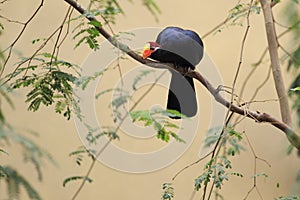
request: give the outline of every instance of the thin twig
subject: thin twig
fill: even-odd
[[[97,158],[106,148],[110,143],[111,142],[111,138],[110,140],[105,143],[105,144],[100,150],[95,157],[92,157],[92,161],[85,176],[85,177],[81,183],[79,187],[76,191],[71,199],[73,200],[76,199],[76,198],[79,194],[83,188],[86,182],[86,178],[89,177],[90,173],[91,173],[93,168],[94,168]]]
[[[69,34],[70,30],[70,26],[71,18],[74,10],[73,6],[71,10],[69,13],[67,24],[66,32],[65,33],[59,44],[58,43],[55,57],[58,57],[59,52],[60,48]]]
[[[237,69],[235,74],[234,79],[232,86],[232,94],[233,94],[234,93],[237,80],[243,60],[244,50],[246,41],[250,28],[250,15],[253,3],[253,0],[251,0],[250,3],[249,9],[247,15],[247,26],[243,37],[242,42],[240,53],[240,57]],[[232,95],[231,98],[231,103],[233,103],[233,100],[234,96]]]
[[[28,20],[24,23],[23,27],[20,32],[15,39],[6,49],[1,52],[2,53],[6,52],[8,49],[8,54],[1,69],[0,70],[0,78],[2,77],[3,73],[8,62],[11,56],[12,52],[12,50],[15,45],[19,40],[24,33],[26,29],[29,24],[34,18],[38,13],[42,7],[44,3],[44,0],[41,0],[40,4]]]
[[[70,12],[70,10],[72,7],[70,6],[67,11],[66,17],[64,19],[61,25],[50,34],[47,39],[44,40],[44,41],[36,50],[31,56],[25,59],[18,64],[13,71],[10,76],[8,76],[1,84],[0,82],[0,86],[4,85],[8,82],[14,77],[13,74],[23,65],[28,62],[28,66],[30,66],[34,58],[48,43],[58,32],[58,36],[57,38],[54,46],[53,51],[51,58],[51,63],[52,65],[52,60],[55,53],[55,52],[59,46],[59,44],[58,44],[61,34],[63,28],[65,24],[67,17]],[[24,76],[27,74],[28,68],[25,71]]]
[[[251,98],[250,97],[250,102],[252,102],[254,100],[258,93],[264,86],[268,81],[270,77],[271,73],[271,67],[269,67],[269,70],[268,70],[266,78],[262,81],[262,82],[255,90]]]
[[[250,190],[248,191],[246,195],[243,199],[244,200],[246,200],[248,197],[252,192],[255,188],[255,186],[252,186]]]
[[[57,51],[59,50],[59,46],[58,48],[60,38],[64,27],[65,25],[66,20],[67,20],[72,8],[70,5],[65,16],[61,24],[58,29],[58,33],[55,43],[53,47],[53,51],[51,55],[50,64],[49,62],[50,71],[51,69],[52,64],[54,57],[55,53],[56,55],[56,58],[54,59],[57,59],[58,54],[56,54],[56,50]]]
[[[289,52],[288,53],[288,49],[287,51],[283,46],[279,44],[279,48],[289,57],[290,57],[290,59],[297,63],[299,63],[300,62],[300,58],[296,57]]]
[[[121,80],[121,84],[124,85],[123,77],[122,72],[122,70],[120,66],[120,51],[116,52],[118,53],[117,56],[117,66],[116,66],[118,69],[119,75]],[[108,22],[107,20],[101,13],[100,15],[102,19],[103,19],[105,23],[108,27],[114,38],[115,36],[116,38],[116,35],[111,25],[110,24],[109,20]],[[120,49],[119,45],[117,48]]]
[[[217,25],[201,37],[203,38],[204,39],[208,36],[213,33],[228,22],[230,19],[229,17],[225,17],[227,18],[219,24]]]
[[[60,29],[56,29],[40,46],[31,56],[25,59],[17,65],[17,66],[13,71],[10,76],[1,83],[0,82],[0,86],[2,86],[9,82],[14,76],[13,75],[22,65],[28,62],[28,66],[30,66],[31,63],[34,58],[46,45],[50,40],[57,32]],[[26,75],[26,70],[25,73]]]
[[[263,161],[268,167],[272,167],[271,166],[268,161],[257,156],[257,155],[247,135],[248,134],[244,134],[246,138],[247,142],[248,143],[252,154],[254,158],[253,177],[253,185],[249,190],[244,198],[244,200],[246,200],[250,194],[251,194],[254,189],[256,189],[257,194],[259,195],[260,199],[264,199],[263,198],[258,188],[257,183],[257,160]]]
[[[268,99],[264,100],[254,100],[247,102],[245,102],[240,105],[241,106],[249,105],[255,103],[262,103],[269,102],[273,101],[274,102],[279,100],[277,99]]]
[[[0,15],[0,18],[2,18],[6,20],[7,22],[12,23],[23,25],[26,25],[24,24],[26,23],[15,20],[10,19],[4,16]]]
[[[225,25],[230,21],[230,20],[235,19],[230,15],[228,16],[222,21],[206,33],[203,36],[202,34],[202,39],[204,39],[210,35],[214,33],[220,28]],[[249,12],[249,8],[245,8],[241,10],[240,10],[236,13],[234,14],[236,15],[241,14],[245,12],[249,13],[247,12]],[[238,4],[236,5],[240,4],[240,2],[239,0],[236,4]],[[257,0],[256,0],[254,4],[255,4],[259,1]]]
[[[186,166],[180,170],[173,176],[172,181],[176,181],[174,180],[184,171],[197,164],[206,158],[211,154],[214,152],[212,151],[210,151],[210,152],[203,156],[201,158],[194,162]]]

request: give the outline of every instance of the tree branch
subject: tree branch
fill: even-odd
[[[270,56],[273,75],[276,90],[279,100],[281,116],[283,122],[289,125],[293,124],[292,123],[289,104],[288,102],[288,98],[286,90],[281,71],[278,53],[278,43],[276,34],[275,29],[273,17],[271,7],[271,2],[266,0],[260,0],[264,16],[265,21],[265,25],[268,43],[268,47]]]
[[[30,17],[25,23],[18,23],[23,25],[23,27],[13,42],[5,49],[1,52],[3,53],[7,51],[8,51],[8,54],[1,69],[0,70],[0,78],[2,77],[3,73],[8,62],[11,57],[12,53],[12,51],[15,45],[19,40],[23,34],[24,34],[26,29],[30,22],[32,22],[32,21],[39,12],[43,6],[44,4],[44,0],[41,0],[39,5],[32,15]],[[3,3],[7,1],[2,1],[1,3]]]
[[[300,150],[300,138],[297,134],[288,124],[284,123],[277,119],[266,113],[262,113],[245,109],[232,104],[221,96],[219,92],[221,90],[218,88],[214,88],[213,85],[198,72],[191,69],[186,75],[198,80],[211,94],[215,99],[218,102],[228,108],[233,112],[244,116],[254,120],[256,122],[266,122],[270,124],[279,129],[285,133],[290,143],[295,147]],[[160,63],[146,59],[144,59],[139,55],[132,50],[126,45],[119,42],[101,27],[96,27],[100,34],[104,37],[109,41],[116,47],[123,51],[132,58],[137,61],[148,66],[156,68],[171,68],[183,74],[187,73],[181,68],[176,68],[173,64],[167,63]],[[81,14],[85,14],[86,10],[81,7],[78,3],[72,0],[64,0],[69,4],[77,10]],[[97,21],[97,19],[93,17],[89,17],[85,15],[88,20],[93,21]]]

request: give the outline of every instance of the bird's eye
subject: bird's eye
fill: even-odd
[[[149,48],[151,49],[149,50],[155,51],[160,48],[159,46],[155,46],[154,48],[153,46]]]

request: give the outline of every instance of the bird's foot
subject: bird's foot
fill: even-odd
[[[180,66],[176,63],[174,63],[175,70],[176,68],[177,70]]]
[[[188,67],[186,68],[185,69],[185,73],[182,75],[185,76],[191,71],[193,70],[189,67]]]

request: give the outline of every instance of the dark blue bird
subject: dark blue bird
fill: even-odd
[[[185,30],[181,28],[177,27],[168,27],[160,32],[155,42],[151,42],[147,43],[144,49],[143,54],[143,58],[150,58],[162,62],[169,63],[173,63],[176,67],[180,67],[187,71],[190,69],[194,70],[196,65],[200,62],[203,56],[203,49],[204,45],[201,39],[197,33],[191,30]],[[197,102],[193,79],[190,77],[181,75],[181,74],[174,70],[171,70],[172,76],[170,84],[168,96],[167,109],[180,111],[179,112],[189,117],[194,116],[197,112]]]

